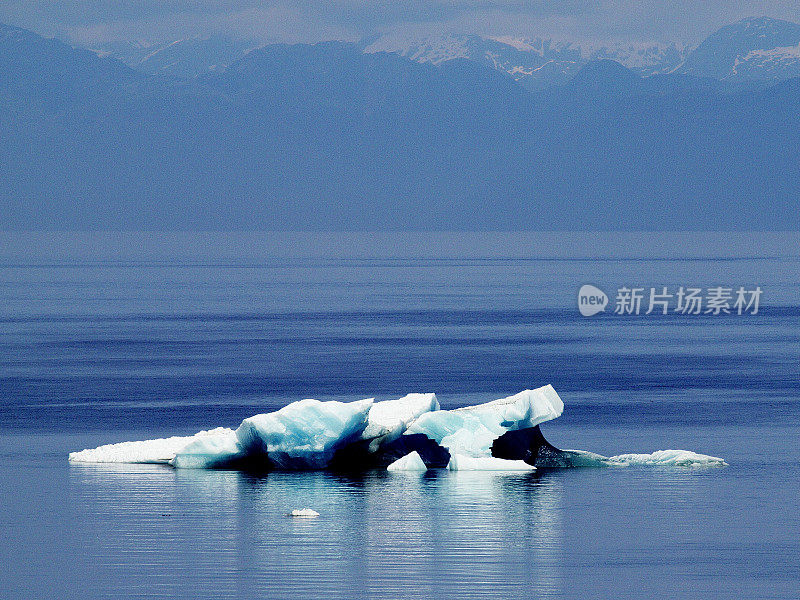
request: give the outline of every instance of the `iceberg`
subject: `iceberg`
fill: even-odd
[[[276,411],[245,418],[236,430],[222,427],[199,432],[195,435],[109,444],[68,454],[70,462],[117,463],[157,463],[179,468],[239,468],[259,470],[359,470],[385,468],[390,471],[420,471],[428,469],[526,471],[542,468],[631,466],[667,466],[671,467],[726,466],[724,459],[683,450],[663,450],[648,454],[624,454],[610,457],[579,450],[561,450],[549,444],[542,434],[540,424],[560,416],[565,405],[550,385],[483,404],[442,411],[434,394],[410,394],[395,400],[376,402],[372,398],[351,402],[304,400],[294,402]]]
[[[398,459],[387,466],[387,471],[426,471],[428,468],[423,461],[418,452],[414,451]]]
[[[448,470],[454,471],[535,471],[535,467],[521,460],[509,460],[492,457],[476,457],[459,454],[453,454],[448,465]]]
[[[534,390],[526,390],[515,395],[483,404],[451,410],[442,410],[423,414],[407,428],[407,434],[421,433],[433,440],[450,452],[475,457],[492,456],[491,448],[495,440],[510,431],[532,428],[546,421],[554,419],[562,414],[564,406],[562,401],[552,386],[548,385]]]
[[[368,415],[375,399],[369,399],[347,403],[336,401],[322,402],[311,398],[294,402],[273,413],[255,415],[244,420],[235,433],[242,450],[249,456],[263,456],[271,467],[289,470],[321,469],[328,466],[339,449],[360,439],[368,423]]]

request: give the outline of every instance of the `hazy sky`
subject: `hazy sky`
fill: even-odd
[[[0,21],[28,28],[45,35],[56,35],[79,42],[126,40],[162,41],[195,35],[221,33],[263,41],[314,41],[331,39],[354,40],[374,34],[400,31],[412,36],[433,32],[476,33],[489,35],[544,36],[590,40],[674,41],[689,44],[696,44],[716,28],[744,17],[765,15],[800,22],[800,2],[793,0],[742,1],[730,0],[659,1],[651,0],[495,0],[277,0],[3,0],[0,4]]]

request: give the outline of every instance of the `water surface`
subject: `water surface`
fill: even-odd
[[[601,245],[596,238],[480,236],[462,240],[433,236],[429,243],[399,235],[324,238],[282,234],[271,242],[262,236],[161,236],[74,237],[56,243],[5,236],[0,251],[0,482],[3,497],[0,596],[10,598],[645,598],[795,598],[800,587],[800,450],[800,360],[800,261],[794,238],[712,239],[610,237]],[[254,474],[175,470],[149,465],[69,465],[67,452],[110,442],[184,434],[215,426],[236,426],[241,419],[303,397],[326,399],[392,398],[413,391],[436,392],[444,408],[484,401],[547,383],[553,383],[567,405],[563,416],[542,428],[555,445],[612,454],[679,448],[724,457],[726,468],[608,468],[513,474],[476,473]],[[612,291],[621,286],[761,285],[765,304],[757,316],[579,316],[575,295],[584,282]],[[317,520],[290,519],[285,513],[306,506],[322,513]]]

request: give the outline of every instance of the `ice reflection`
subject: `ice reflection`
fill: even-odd
[[[419,598],[467,596],[494,598],[559,596],[562,591],[562,484],[557,477],[517,474],[433,471],[426,474],[391,474],[380,472],[349,476],[326,473],[276,473],[260,476],[236,472],[179,470],[147,465],[74,465],[70,468],[71,488],[83,525],[96,534],[88,536],[84,551],[93,557],[113,592],[129,592],[137,577],[146,576],[148,586],[143,596],[163,595],[180,586],[202,585],[217,597],[264,596],[268,597],[385,598]],[[290,510],[309,506],[322,515],[314,520],[288,518]]]
[[[170,597],[176,585],[189,581],[216,597],[232,597],[236,591],[233,578],[224,576],[237,571],[236,552],[239,478],[234,473],[208,472],[202,474],[179,472],[159,465],[72,465],[70,469],[71,497],[78,513],[75,524],[85,544],[79,549],[88,555],[96,573],[95,580],[104,582],[97,595],[101,597],[135,594],[147,597]]]
[[[469,472],[449,473],[438,492],[438,501],[447,505],[458,518],[449,525],[445,535],[461,552],[456,558],[468,557],[468,563],[463,567],[486,581],[487,589],[480,589],[483,594],[509,597],[520,593],[520,586],[537,597],[551,597],[559,595],[562,589],[561,574],[563,537],[561,499],[562,491],[560,479],[532,474]],[[482,586],[484,582],[476,581],[475,586]]]

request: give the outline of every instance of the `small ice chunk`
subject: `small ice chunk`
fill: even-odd
[[[605,462],[611,466],[668,466],[691,467],[718,466],[727,466],[726,462],[721,458],[685,450],[662,450],[647,454],[623,454],[606,458]]]
[[[336,401],[323,402],[312,399],[305,399],[290,404],[273,413],[255,415],[244,420],[236,431],[236,437],[246,455],[266,455],[274,466],[280,469],[321,469],[327,467],[338,449],[361,438],[368,421],[368,415],[374,399],[369,399],[347,403]]]
[[[448,465],[448,469],[454,471],[534,471],[535,467],[521,460],[508,460],[491,457],[473,457],[460,454],[453,454]]]
[[[218,428],[206,431],[202,431],[192,436],[179,436],[141,441],[133,441],[103,445],[96,448],[69,453],[69,461],[74,462],[105,463],[158,464],[166,464],[173,460],[178,452],[191,443],[206,438],[216,438],[227,433],[232,433],[232,430],[224,428]]]
[[[291,511],[288,516],[294,517],[305,518],[315,518],[321,515],[313,509],[307,508],[302,509],[295,509]]]
[[[426,471],[427,467],[420,456],[417,451],[412,451],[388,465],[387,467],[387,471]]]
[[[483,404],[451,410],[441,410],[423,414],[407,428],[407,434],[421,433],[448,449],[452,453],[457,453],[469,456],[491,456],[491,446],[493,441],[508,431],[529,428],[560,416],[565,406],[551,384],[534,390],[526,390],[515,395]]]

